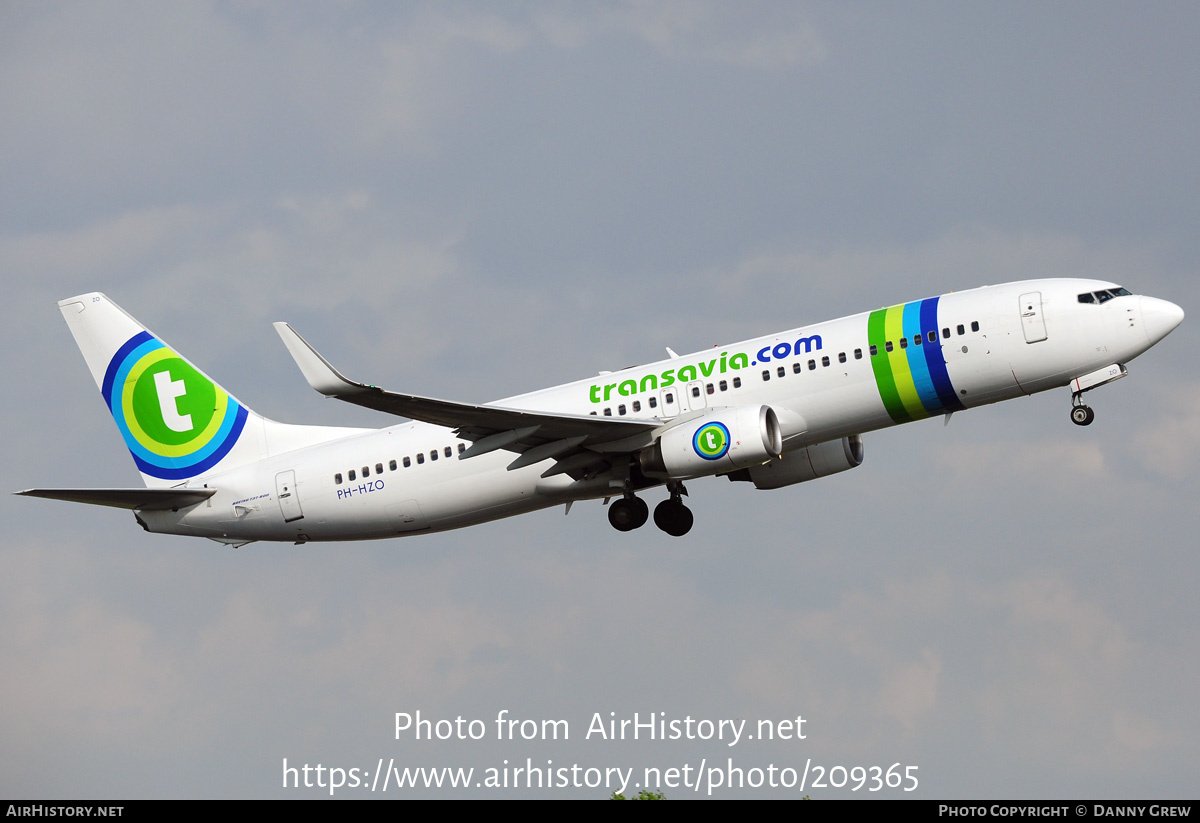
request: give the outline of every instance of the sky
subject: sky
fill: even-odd
[[[1200,96],[1200,5],[1180,3],[530,3],[9,2],[0,6],[0,264],[4,277],[4,487],[135,486],[140,480],[54,304],[63,297],[102,290],[259,413],[288,422],[384,427],[393,417],[321,398],[306,385],[269,323],[285,319],[351,377],[397,390],[479,403],[637,363],[958,289],[1038,277],[1100,277],[1194,310],[1200,303]],[[0,508],[0,797],[609,797],[614,770],[683,769],[667,797],[1175,798],[1200,794],[1200,607],[1195,596],[1200,383],[1190,351],[1200,340],[1192,317],[1114,383],[1089,396],[1096,423],[1071,426],[1067,389],[866,435],[866,462],[854,471],[768,493],[715,478],[688,483],[696,525],[686,538],[613,530],[595,501],[447,533],[368,543],[223,545],[142,532],[128,512],[3,495]],[[378,768],[475,768],[471,786],[375,791],[364,785]],[[593,724],[633,718],[677,721],[680,739],[604,739]],[[395,718],[477,721],[483,739],[419,738]],[[757,726],[802,718],[804,739],[760,740]],[[572,785],[527,788],[530,765]],[[894,763],[918,785],[877,787]],[[496,717],[532,721],[505,739]],[[509,788],[474,787],[488,769]],[[803,770],[833,786],[794,785]],[[727,720],[756,735],[731,742]],[[727,736],[700,740],[704,719]]]

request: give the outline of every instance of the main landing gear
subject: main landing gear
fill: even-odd
[[[682,483],[670,483],[667,487],[671,494],[670,498],[658,504],[654,512],[654,521],[656,526],[669,535],[678,537],[687,534],[692,527],[694,520],[692,512],[683,503],[681,497],[687,493]],[[644,525],[648,519],[649,511],[647,503],[628,491],[621,499],[615,501],[609,506],[608,517],[611,525],[619,531],[630,531]]]
[[[614,502],[609,507],[608,516],[611,526],[620,531],[630,531],[640,527],[646,523],[649,515],[648,503],[628,492],[623,498]]]
[[[1082,392],[1072,394],[1072,408],[1070,414],[1072,422],[1080,426],[1086,426],[1091,424],[1095,417],[1094,411],[1088,406],[1081,403],[1081,398]]]

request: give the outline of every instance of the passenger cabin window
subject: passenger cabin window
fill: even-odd
[[[435,449],[430,452],[430,457],[431,461],[436,461],[438,458],[438,451]]]
[[[446,446],[443,451],[444,451],[444,456],[448,458],[452,456],[453,452],[452,451],[452,447]]]
[[[409,468],[411,465],[411,460],[409,456],[405,456],[402,461],[404,468]]]
[[[922,335],[918,333],[919,334],[915,334],[913,339],[914,345],[918,346],[922,345],[923,341]]]
[[[715,390],[714,384],[708,383],[706,386],[706,390],[709,395],[713,394]]]
[[[460,455],[461,454],[465,451],[465,444],[461,443],[460,442],[457,446],[457,451]]]
[[[640,401],[632,401],[632,410],[636,413],[641,411],[641,405]]]
[[[665,402],[669,404],[674,403],[673,392],[668,392],[665,398]]]
[[[824,356],[823,358],[822,356],[822,366],[827,368],[830,364],[830,359],[828,356]]]
[[[364,478],[370,476],[370,470],[368,466],[362,466],[362,475]]]
[[[854,359],[858,360],[862,359],[863,353],[861,348],[856,348],[854,351]]]
[[[942,331],[942,337],[944,338],[948,338],[951,336],[949,327],[945,327]]]
[[[603,411],[603,415],[607,417],[611,417],[612,416],[612,412],[611,408],[605,408]]]
[[[847,357],[845,352],[840,352],[838,356],[839,363],[847,363]]]
[[[810,359],[807,364],[809,370],[815,370],[816,368],[816,361]]]
[[[693,386],[691,389],[691,393],[694,398],[699,398],[701,393],[699,386]]]
[[[382,463],[376,463],[375,468],[376,474],[382,474],[383,472],[383,467]]]
[[[343,477],[341,473],[335,473],[335,484],[339,485],[343,483]]]
[[[965,334],[965,328],[962,324],[958,324],[956,328],[958,336],[961,336]]]
[[[657,397],[651,396],[648,401],[649,407],[653,409],[657,407]]]
[[[769,370],[764,370],[762,373],[762,380],[765,381],[769,381],[770,377],[770,373]]]
[[[793,365],[793,372],[797,374],[802,373],[802,365],[800,361],[796,361]]]
[[[740,377],[734,377],[732,382],[733,388],[740,388],[742,384]]]
[[[873,357],[878,355],[878,349],[877,345],[873,344],[869,346],[869,354]]]
[[[972,321],[971,328],[972,332],[978,332],[980,328],[979,321]]]
[[[389,471],[396,471],[398,467],[396,459],[389,460]]]
[[[719,383],[719,388],[722,393],[728,390],[728,384],[726,380],[720,380]]]
[[[933,343],[937,341],[937,334],[936,330],[929,331],[927,336],[930,343]]]
[[[781,378],[785,376],[786,372],[785,367],[779,366],[777,369],[777,376]]]
[[[906,349],[908,344],[908,340],[906,336],[899,339],[899,347],[902,349]]]
[[[419,464],[423,464],[425,461],[424,453],[418,453],[416,456],[416,462]]]
[[[618,409],[618,415],[623,417],[626,413],[626,406],[623,404],[619,404]]]
[[[354,470],[348,470],[348,479],[352,482],[356,480],[356,474]]]
[[[889,353],[893,351],[894,346],[892,341],[885,341],[885,351]]]

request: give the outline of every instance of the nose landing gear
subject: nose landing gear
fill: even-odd
[[[1091,424],[1095,417],[1095,412],[1088,406],[1081,403],[1082,391],[1072,392],[1072,408],[1070,414],[1073,423],[1080,426],[1086,426]]]
[[[1069,384],[1072,390],[1072,408],[1070,413],[1072,422],[1080,426],[1087,426],[1093,422],[1095,415],[1092,409],[1081,402],[1083,393],[1122,378],[1128,375],[1128,371],[1124,365],[1119,363],[1115,363],[1073,379]]]

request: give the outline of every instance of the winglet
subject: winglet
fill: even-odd
[[[370,387],[350,380],[340,373],[286,322],[275,322],[273,325],[310,386],[323,395],[333,397],[361,391]]]

